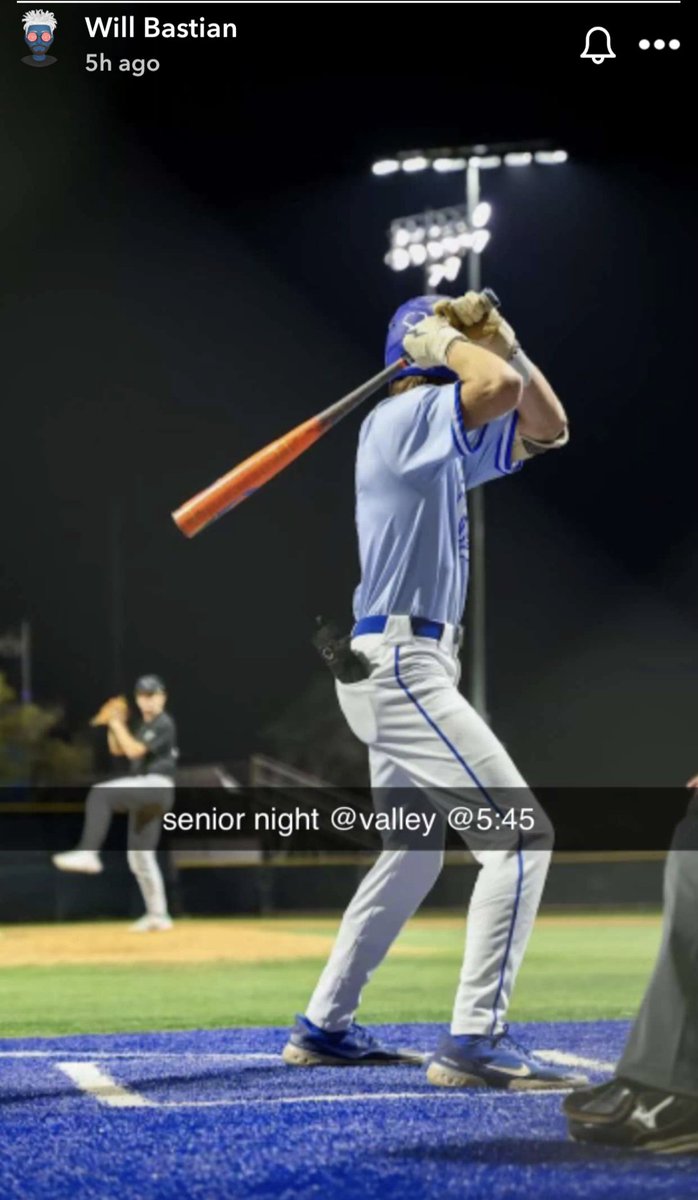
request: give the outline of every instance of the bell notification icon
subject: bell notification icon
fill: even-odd
[[[589,29],[587,33],[585,47],[580,57],[591,60],[595,64],[601,64],[607,59],[612,59],[616,57],[612,49],[610,35],[605,28],[597,26]]]

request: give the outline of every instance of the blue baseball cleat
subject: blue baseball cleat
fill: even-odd
[[[305,1015],[297,1015],[295,1025],[281,1056],[287,1064],[295,1066],[320,1066],[422,1065],[426,1056],[415,1051],[400,1049],[387,1049],[376,1038],[360,1025],[353,1023],[344,1031],[328,1032],[315,1025]]]
[[[585,1077],[567,1074],[540,1061],[512,1038],[506,1026],[502,1033],[494,1036],[480,1035],[445,1035],[430,1060],[427,1072],[427,1080],[436,1086],[459,1088],[488,1086],[509,1090],[537,1090],[572,1089],[586,1086],[589,1082]]]

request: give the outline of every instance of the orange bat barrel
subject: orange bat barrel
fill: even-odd
[[[309,448],[325,432],[316,418],[312,418],[255,453],[184,504],[172,515],[177,526],[185,535],[191,538],[212,522],[241,503]]]
[[[255,453],[184,504],[172,514],[173,521],[185,536],[192,538],[211,523],[241,503],[280,472],[303,453],[340,420],[386,384],[407,365],[407,360],[401,358],[322,412],[299,425],[281,437]]]

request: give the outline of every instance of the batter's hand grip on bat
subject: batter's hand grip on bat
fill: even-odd
[[[192,538],[215,520],[241,503],[301,455],[334,425],[366,399],[379,390],[407,365],[407,360],[399,359],[324,411],[301,424],[254,454],[184,504],[172,514],[173,521],[185,536]]]

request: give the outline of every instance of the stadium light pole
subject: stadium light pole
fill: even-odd
[[[425,290],[434,291],[444,277],[454,282],[464,257],[466,261],[467,290],[480,291],[482,286],[481,256],[490,236],[482,227],[488,223],[491,208],[481,200],[480,171],[503,167],[515,169],[533,165],[558,165],[567,162],[568,153],[544,141],[525,143],[506,143],[494,145],[478,145],[398,152],[394,157],[374,161],[372,168],[373,176],[384,177],[399,173],[414,174],[430,168],[439,173],[465,172],[464,232],[460,236],[459,248],[450,261],[460,260],[454,271],[440,273],[439,283],[435,284],[433,267],[428,257],[414,256],[394,241],[398,229],[406,228],[409,219],[419,230],[419,221],[413,218],[391,223],[391,248],[385,262],[395,270],[402,270],[412,265],[424,265]],[[487,694],[486,621],[485,516],[484,490],[480,486],[468,494],[471,575],[469,588],[467,632],[469,666],[468,677],[468,693],[474,708],[484,719],[488,719]],[[432,214],[424,213],[424,226]],[[396,258],[396,248],[405,252]]]
[[[473,577],[469,581],[469,616],[467,637],[469,641],[469,693],[471,702],[476,711],[484,719],[488,721],[486,639],[486,590],[485,503],[484,488],[473,489],[468,501],[470,537],[470,562]],[[476,206],[480,203],[480,168],[469,159],[466,169],[466,202],[469,224],[473,218]],[[482,288],[481,255],[470,252],[467,256],[467,272],[468,290],[479,292]]]

